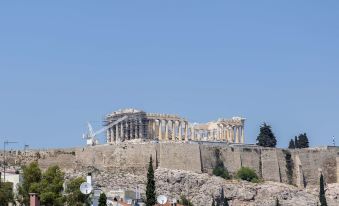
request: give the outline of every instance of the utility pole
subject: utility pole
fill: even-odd
[[[3,176],[4,178],[3,183],[5,183],[5,179],[6,180],[5,178],[6,168],[6,145],[10,144],[14,144],[18,142],[11,142],[7,140],[5,140],[3,146]]]

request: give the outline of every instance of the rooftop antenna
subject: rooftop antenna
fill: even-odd
[[[163,195],[159,195],[157,198],[157,202],[162,205],[164,205],[167,201],[167,197]]]

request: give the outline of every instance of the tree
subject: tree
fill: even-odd
[[[299,148],[309,148],[309,141],[307,136],[305,132],[304,134],[299,134],[298,140],[298,144]]]
[[[241,167],[238,171],[236,175],[237,178],[248,181],[253,182],[258,182],[259,179],[256,173],[253,169],[246,167]]]
[[[38,191],[37,191],[40,195],[40,200],[42,205],[46,205],[46,206],[50,205],[57,206],[63,206],[65,201],[65,199],[62,195],[63,186],[64,178],[64,174],[58,166],[51,166],[43,173],[41,181],[38,184]]]
[[[295,144],[293,139],[291,139],[289,143],[289,144],[288,148],[291,149],[295,149]]]
[[[216,202],[216,206],[226,206],[230,205],[228,204],[228,200],[229,199],[225,198],[224,194],[224,190],[225,189],[221,188],[219,197],[217,197]]]
[[[14,202],[13,187],[13,183],[9,182],[5,182],[1,184],[0,191],[0,205],[8,205],[8,203],[13,202]]]
[[[51,206],[51,205],[56,206],[64,206],[65,199],[62,195],[63,186],[64,178],[64,174],[58,166],[52,166],[47,169],[41,176],[40,168],[39,170],[36,163],[28,167],[29,170],[26,169],[26,175],[24,169],[24,183],[29,184],[28,186],[22,185],[29,189],[27,194],[31,192],[38,193],[40,196],[40,201],[42,205]],[[36,177],[40,174],[40,178]],[[23,190],[26,192],[28,190]]]
[[[260,128],[260,132],[257,138],[257,145],[265,147],[276,147],[277,142],[276,138],[273,133],[270,126],[265,123],[263,123],[263,124]]]
[[[72,179],[68,184],[67,182],[66,191],[66,201],[67,205],[71,206],[82,206],[85,204],[90,206],[89,195],[82,194],[79,188],[82,183],[85,182],[85,179],[81,177],[77,177],[79,178]]]
[[[151,155],[150,159],[147,176],[146,196],[146,206],[152,206],[156,204],[156,194],[155,189],[156,191],[155,184],[154,171],[153,166],[153,162],[152,157]]]
[[[33,162],[28,165],[29,166],[24,166],[23,169],[23,182],[21,186],[19,186],[18,191],[18,201],[20,204],[29,205],[29,195],[31,186],[41,181],[42,175],[41,171],[37,163],[38,162]]]
[[[323,174],[321,174],[320,179],[320,186],[319,195],[319,199],[321,206],[327,206],[327,203],[325,194],[324,183],[324,179]]]
[[[104,192],[103,191],[100,195],[99,199],[99,203],[98,206],[106,206],[107,204],[107,198]]]
[[[279,199],[277,198],[276,197],[275,206],[280,206],[282,204],[279,203]]]

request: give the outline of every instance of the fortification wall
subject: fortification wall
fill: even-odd
[[[156,167],[172,169],[176,169],[192,171],[198,173],[209,173],[211,174],[218,158],[222,161],[227,169],[231,174],[235,174],[242,166],[253,168],[264,180],[268,180],[296,185],[296,186],[303,187],[309,184],[318,185],[320,171],[324,174],[325,179],[327,183],[332,183],[339,182],[339,148],[321,148],[289,150],[238,145],[230,146],[225,144],[193,143],[142,143],[138,144],[126,143],[116,145],[100,145],[92,147],[46,150],[41,151],[35,150],[24,152],[9,152],[6,154],[8,162],[15,165],[21,165],[26,164],[32,161],[38,161],[39,165],[44,169],[52,165],[58,165],[63,169],[69,171],[75,170],[80,170],[85,167],[119,173],[130,173],[144,175],[146,174],[150,156],[152,156]]]
[[[201,173],[202,171],[200,157],[200,152],[199,145],[197,144],[188,144],[168,143],[161,143],[160,146],[160,150],[159,167],[164,168],[172,169],[176,169],[192,171],[197,173]]]

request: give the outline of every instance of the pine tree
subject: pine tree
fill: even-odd
[[[105,194],[106,193],[101,193],[99,199],[98,203],[99,202],[98,206],[106,206],[107,204],[107,198]]]
[[[263,123],[263,124],[260,128],[260,132],[257,138],[257,145],[265,147],[276,147],[277,142],[276,138],[273,133],[270,126],[265,123]]]
[[[154,175],[153,162],[152,157],[151,155],[150,159],[147,176],[146,196],[146,206],[154,206],[156,203],[155,180]]]
[[[321,173],[320,180],[320,185],[319,198],[321,206],[327,206],[327,203],[325,194],[324,183],[324,179],[322,174]]]
[[[295,144],[293,139],[291,139],[289,143],[289,144],[288,148],[291,149],[295,149]]]
[[[298,138],[299,137],[295,136],[294,145],[295,143],[295,148],[300,148]]]
[[[305,132],[304,134],[300,134],[298,138],[298,144],[299,148],[308,148],[309,146],[309,141],[307,136]]]

